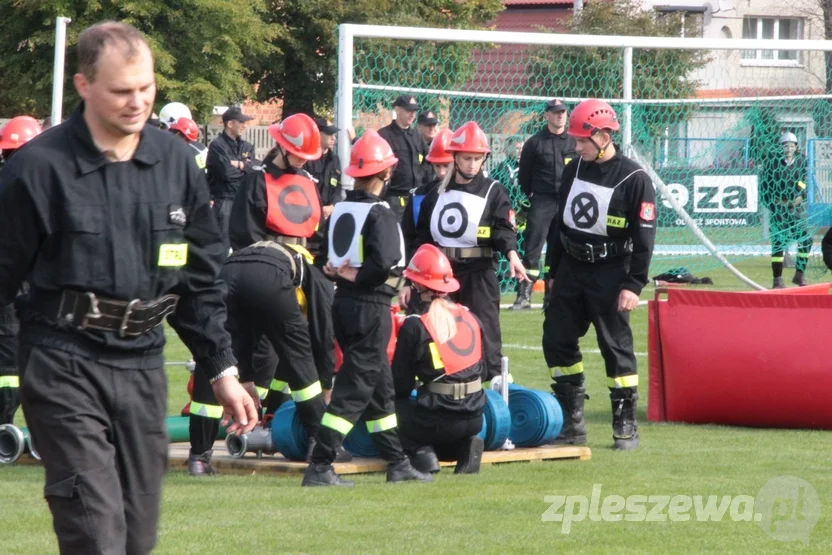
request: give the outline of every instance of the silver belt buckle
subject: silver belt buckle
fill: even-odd
[[[602,252],[599,256],[599,258],[604,259],[608,256],[608,252],[607,248],[608,244],[606,242],[604,243],[603,244],[603,248]]]
[[[590,243],[585,243],[585,244],[588,248],[589,255],[589,259],[588,262],[590,263],[594,263],[595,261],[594,246]]]
[[[119,327],[119,336],[123,338],[126,337],[126,332],[129,321],[129,318],[133,311],[135,307],[140,301],[139,299],[134,299],[129,302],[126,308]]]
[[[88,324],[88,320],[101,318],[103,316],[99,309],[98,300],[94,293],[86,292],[85,295],[89,301],[89,307],[82,319],[79,329],[85,329]]]

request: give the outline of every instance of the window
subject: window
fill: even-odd
[[[699,38],[703,37],[705,7],[654,6],[659,22],[660,22],[676,30],[682,38]]]
[[[747,39],[790,40],[797,40],[802,38],[802,20],[795,18],[779,18],[745,17],[743,21],[743,31],[742,38]],[[788,51],[784,50],[777,51],[767,50],[742,50],[742,60],[777,61],[786,61],[799,62],[799,56],[798,51],[792,50]]]

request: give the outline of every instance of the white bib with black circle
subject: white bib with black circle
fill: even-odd
[[[361,203],[344,201],[336,204],[330,217],[328,240],[328,259],[334,267],[340,267],[345,261],[349,260],[349,266],[358,268],[362,266],[364,256],[362,231],[372,207],[378,204],[387,206],[385,202],[369,203]],[[401,257],[397,267],[405,267],[405,254],[403,233],[397,223]]]
[[[434,208],[431,217],[430,228],[433,239],[439,246],[457,248],[476,247],[478,243],[478,235],[479,225],[482,218],[490,191],[496,182],[492,181],[484,197],[462,191],[454,190],[446,191],[440,195]]]

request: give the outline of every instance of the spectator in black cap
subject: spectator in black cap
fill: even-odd
[[[511,309],[531,308],[531,294],[534,283],[540,276],[540,257],[551,224],[558,212],[558,193],[561,183],[561,177],[564,167],[575,156],[575,139],[567,134],[566,129],[568,118],[567,106],[559,98],[546,102],[544,117],[547,123],[546,127],[528,139],[521,152],[519,167],[518,180],[521,190],[528,198],[530,203],[525,231],[523,263],[530,281],[518,282],[518,295]]]
[[[228,245],[228,223],[234,197],[247,172],[252,170],[254,154],[254,146],[242,138],[246,130],[247,123],[255,118],[245,115],[239,107],[230,107],[222,115],[223,131],[210,143],[206,160],[207,178],[214,212],[224,240]]]
[[[422,164],[428,152],[428,148],[419,132],[413,126],[417,111],[421,108],[415,97],[410,95],[402,95],[397,98],[394,104],[395,118],[391,124],[379,130],[379,134],[389,143],[398,161],[391,178],[384,198],[397,216],[397,221],[401,222],[404,210],[408,200],[409,192],[422,184]]]
[[[339,129],[326,119],[316,118],[315,122],[320,132],[321,139],[322,155],[319,159],[306,161],[305,168],[317,182],[317,186],[322,208],[322,218],[317,232],[309,240],[307,244],[308,250],[317,258],[328,227],[328,222],[335,205],[343,199],[340,160],[334,149],[336,140],[336,135]],[[326,260],[320,262],[325,265]]]
[[[417,120],[417,129],[423,139],[425,144],[426,152],[429,152],[431,143],[438,133],[439,129],[439,121],[433,111],[423,111],[419,113]],[[423,178],[422,179],[422,184],[430,183],[435,179],[436,175],[433,169],[433,165],[426,160],[423,160],[422,165]]]

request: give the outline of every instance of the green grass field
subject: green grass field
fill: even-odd
[[[580,462],[521,463],[484,467],[478,476],[455,476],[444,470],[433,484],[386,485],[383,475],[358,476],[354,490],[301,489],[299,478],[256,475],[191,479],[182,468],[173,468],[166,478],[158,553],[244,553],[309,552],[367,553],[399,552],[491,552],[684,553],[707,552],[731,553],[832,552],[832,435],[826,432],[752,429],[646,423],[646,311],[638,308],[632,319],[643,389],[639,408],[641,448],[624,454],[611,449],[610,407],[602,362],[592,331],[582,343],[590,398],[586,405],[592,461]],[[692,510],[690,520],[669,522],[664,508],[665,521],[575,521],[567,534],[562,522],[544,521],[543,515],[550,505],[545,496],[590,496],[594,485],[601,485],[601,496],[755,496],[770,479],[789,475],[803,478],[815,489],[823,509],[806,545],[798,541],[784,542],[771,538],[758,522],[734,521],[727,512],[721,522],[699,521]],[[0,466],[0,552],[28,554],[56,552],[49,512],[42,497],[43,473],[37,466]],[[523,385],[546,390],[549,380],[539,347],[542,316],[538,309],[521,313],[503,312],[503,338],[515,378]],[[180,366],[170,367],[170,413],[175,414],[186,401],[187,370]],[[765,259],[742,264],[742,268],[765,285],[770,280]],[[721,271],[702,272],[714,278],[718,289],[742,289],[738,282]],[[189,357],[177,338],[171,338],[167,359],[182,362]],[[641,299],[652,298],[652,289],[647,289]],[[811,519],[802,523],[807,537]]]

